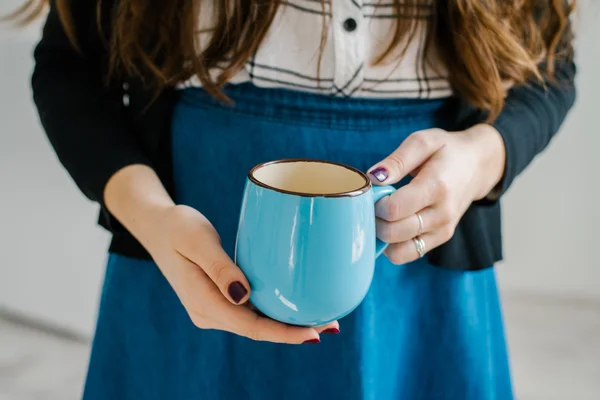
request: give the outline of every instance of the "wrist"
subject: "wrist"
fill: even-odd
[[[167,193],[155,172],[149,166],[139,165],[131,165],[120,170],[111,177],[106,186],[104,194],[105,203],[108,210],[147,250],[147,244],[153,241],[152,237],[156,232],[160,232],[160,227],[163,222],[163,217],[168,210],[176,205]]]
[[[480,177],[475,200],[480,200],[486,197],[491,193],[493,193],[502,180],[504,174],[506,159],[506,151],[503,139],[500,133],[493,126],[485,124],[478,124],[468,129],[464,132],[472,138],[477,148],[478,162],[477,169],[480,173]]]

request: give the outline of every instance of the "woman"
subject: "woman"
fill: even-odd
[[[502,319],[493,266],[501,257],[499,198],[558,130],[575,98],[569,5],[559,1],[440,0],[432,3],[409,0],[392,2],[280,0],[150,2],[146,0],[54,1],[36,51],[33,93],[43,125],[60,159],[84,194],[101,205],[100,223],[113,234],[84,399],[301,399],[310,397],[354,399],[511,399],[512,391]],[[252,287],[231,259],[245,174],[256,163],[290,157],[307,157],[338,161],[368,171],[374,184],[399,184],[399,191],[377,203],[377,235],[391,244],[378,262],[370,293],[358,309],[343,319],[315,329],[287,326],[258,315],[246,306]],[[32,0],[19,14],[30,20],[43,4]]]

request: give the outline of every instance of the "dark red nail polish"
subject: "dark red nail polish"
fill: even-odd
[[[380,182],[384,182],[388,177],[389,175],[388,171],[384,168],[383,167],[379,167],[370,172],[370,176],[371,175]]]
[[[234,302],[239,304],[241,300],[245,297],[248,292],[246,288],[238,281],[235,281],[230,284],[228,288],[228,292],[230,296]]]
[[[320,343],[320,339],[316,338],[315,339],[311,339],[303,342],[303,344],[316,344]]]
[[[325,330],[321,333],[328,334],[336,334],[340,333],[340,330],[337,328],[330,328]]]

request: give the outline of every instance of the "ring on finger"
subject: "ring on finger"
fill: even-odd
[[[420,214],[417,212],[415,214],[418,220],[419,224],[419,228],[418,235],[420,235],[424,233],[424,225],[423,220]]]
[[[425,244],[423,240],[420,236],[417,236],[412,239],[415,246],[417,252],[419,256],[419,258],[422,258],[425,254]]]

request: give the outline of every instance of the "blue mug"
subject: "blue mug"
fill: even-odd
[[[376,259],[384,251],[386,244],[376,238],[374,204],[381,198],[394,192],[393,186],[373,187],[365,173],[351,167],[333,162],[305,159],[286,159],[260,164],[250,170],[246,183],[241,210],[235,249],[235,261],[245,274],[251,286],[251,302],[260,311],[270,318],[292,325],[307,326],[319,326],[343,317],[355,309],[365,297],[372,281]]]

